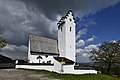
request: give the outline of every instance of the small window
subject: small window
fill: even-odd
[[[48,56],[49,55],[45,55],[46,59]]]
[[[62,29],[61,27],[61,31],[62,33]]]
[[[72,21],[71,17],[70,20],[71,21]]]
[[[70,27],[70,32],[72,28],[73,27]]]

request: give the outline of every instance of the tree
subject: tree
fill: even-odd
[[[7,44],[7,43],[6,39],[1,38],[0,41],[0,48],[2,48],[6,46]]]
[[[112,65],[114,65],[116,63],[120,62],[120,41],[112,41],[108,42],[105,42],[100,45],[98,50],[94,49],[90,52],[94,55],[91,56],[91,59],[100,63],[102,63],[103,66],[106,66],[107,64],[107,68],[105,69],[107,69],[107,73],[110,74],[111,72]]]

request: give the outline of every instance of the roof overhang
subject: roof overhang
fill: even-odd
[[[54,59],[58,61],[59,62],[65,61],[64,62],[66,63],[63,65],[70,65],[75,63],[75,62],[67,58],[63,57],[54,57]]]
[[[39,54],[44,55],[58,55],[60,54],[54,53],[50,53],[42,52],[30,51],[31,55],[41,55]]]

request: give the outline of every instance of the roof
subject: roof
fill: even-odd
[[[70,9],[65,16],[63,16],[57,24],[58,25],[59,25],[65,20],[63,19],[68,19],[66,18],[70,15],[68,14],[72,14],[73,17],[72,11]]]
[[[61,24],[62,26],[65,22],[65,18],[66,19],[70,16],[68,15],[72,15],[73,17],[74,22],[75,21],[73,14],[71,10],[69,10],[66,15],[61,18],[57,24],[58,25],[58,29],[62,28],[61,27]]]
[[[31,34],[29,35],[30,45],[30,51],[32,52],[38,53],[36,52],[41,53],[51,53],[58,54],[57,45],[57,40],[52,39],[44,37]],[[34,54],[35,53],[33,53],[33,54]]]
[[[52,53],[44,52],[40,52],[30,51],[31,55],[58,55],[60,54]]]
[[[64,57],[54,57],[54,59],[60,62],[64,61],[65,63],[65,65],[74,64],[75,62],[71,60]]]

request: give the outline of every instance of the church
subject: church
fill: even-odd
[[[76,60],[75,54],[76,55],[75,37],[75,33],[76,29],[75,30],[76,25],[73,14],[71,10],[69,10],[65,16],[63,16],[57,24],[58,26],[58,40],[56,40],[40,36],[32,34],[29,35],[28,46],[28,63],[26,64],[19,64],[17,61],[16,66],[16,68],[22,68],[31,69],[46,70],[55,72],[65,74],[97,74],[97,71],[95,70],[77,70],[74,68]]]

